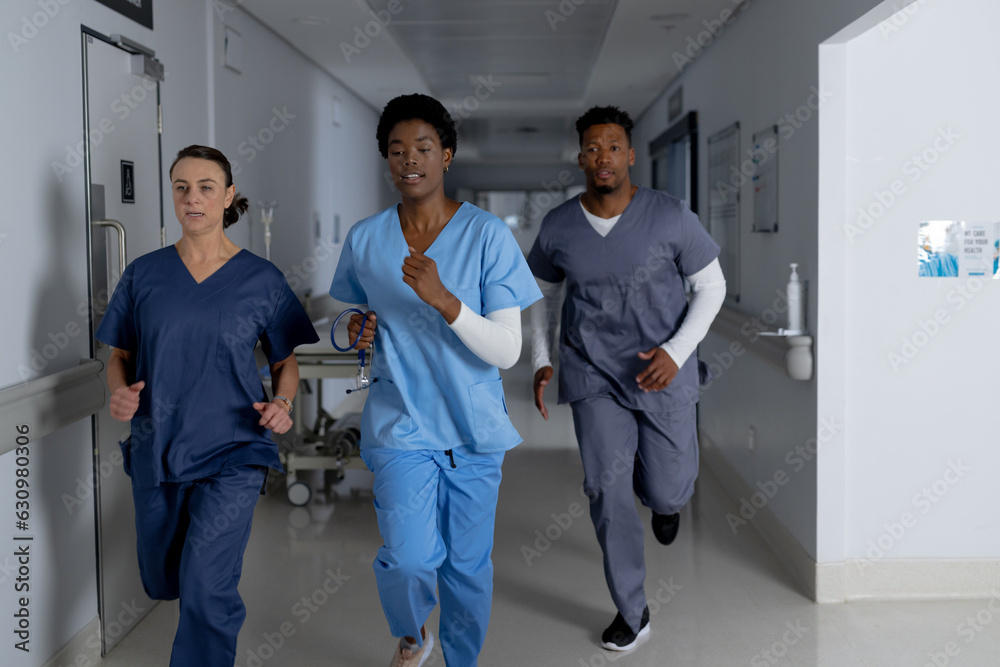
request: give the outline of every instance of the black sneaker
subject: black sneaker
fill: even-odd
[[[641,638],[650,634],[648,606],[643,611],[639,631],[634,633],[619,611],[611,625],[603,632],[601,646],[607,650],[618,651],[626,651],[635,647]]]
[[[676,539],[679,529],[679,513],[675,513],[667,515],[659,514],[654,511],[652,517],[651,523],[653,532],[657,540],[664,545],[669,545]]]

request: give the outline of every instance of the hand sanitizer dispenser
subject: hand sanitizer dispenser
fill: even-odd
[[[788,323],[787,328],[784,333],[787,335],[795,335],[804,333],[805,329],[802,294],[804,289],[797,273],[797,263],[790,263],[792,271],[786,290],[786,297],[788,308]]]

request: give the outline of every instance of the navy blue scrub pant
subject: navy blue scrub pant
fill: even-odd
[[[151,598],[165,600],[180,599],[180,619],[171,654],[170,667],[230,667],[234,666],[238,634],[247,613],[237,588],[241,575],[243,556],[249,537],[253,512],[267,472],[259,466],[240,466],[225,469],[214,475],[190,482],[166,483],[150,488],[132,488],[135,502],[139,568],[145,590]]]
[[[584,489],[590,501],[590,513],[603,554],[606,579],[615,605],[633,631],[638,631],[645,606],[644,526],[635,505],[635,496],[645,506],[660,514],[671,514],[680,510],[692,496],[698,472],[698,453],[695,406],[659,413],[636,410],[625,407],[609,394],[571,402],[575,428],[585,473]]]

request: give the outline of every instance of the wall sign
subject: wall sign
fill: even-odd
[[[153,0],[97,0],[98,2],[133,20],[149,29],[153,29]]]
[[[956,221],[924,221],[919,223],[918,242],[918,276],[923,277],[965,277],[1000,278],[1000,222]]]
[[[121,181],[122,203],[128,203],[135,204],[135,199],[134,186],[135,182],[134,173],[134,163],[130,161],[121,160]]]

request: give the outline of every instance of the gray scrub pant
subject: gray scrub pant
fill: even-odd
[[[698,450],[695,405],[668,412],[656,413],[626,408],[609,394],[571,402],[575,428],[585,474],[584,489],[590,501],[590,513],[604,557],[605,575],[613,601],[625,620],[634,631],[638,631],[646,601],[644,590],[644,526],[635,505],[635,496],[645,506],[663,515],[679,511],[691,497],[698,472]]]

